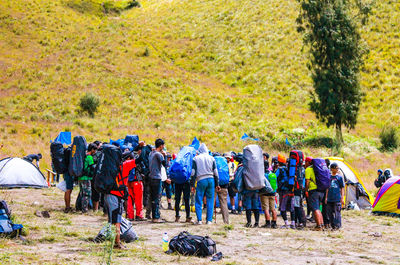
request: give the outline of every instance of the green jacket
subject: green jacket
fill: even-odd
[[[92,156],[91,155],[87,155],[85,159],[84,164],[83,176],[79,177],[78,180],[90,180],[93,178],[91,177],[93,172],[90,171],[92,171],[92,167],[90,166],[94,165],[94,161]]]

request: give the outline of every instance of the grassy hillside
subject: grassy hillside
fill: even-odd
[[[196,135],[216,150],[241,149],[244,145],[239,139],[244,132],[261,139],[268,150],[281,149],[283,140],[287,137],[292,141],[303,143],[307,151],[330,155],[330,137],[332,132],[319,123],[308,109],[308,94],[312,87],[306,65],[307,59],[300,36],[296,31],[297,1],[248,0],[240,1],[230,0],[224,1],[210,0],[140,1],[141,8],[134,7],[121,11],[131,1],[59,0],[2,0],[0,6],[0,141],[4,142],[3,155],[24,155],[37,150],[48,154],[48,141],[64,129],[83,134],[90,140],[122,137],[127,133],[136,133],[150,143],[157,137],[166,137],[169,148],[176,150]],[[400,81],[400,41],[398,28],[400,24],[400,3],[396,1],[377,1],[369,24],[361,32],[370,49],[362,75],[362,87],[366,94],[356,129],[345,133],[346,147],[342,153],[355,162],[369,165],[360,169],[371,174],[377,166],[399,167],[398,155],[378,154],[376,149],[379,145],[378,135],[382,126],[388,122],[398,125],[400,121],[398,85]],[[86,92],[93,92],[101,98],[100,110],[93,119],[79,112],[78,106],[79,98]],[[100,2],[106,2],[116,9],[106,9]]]

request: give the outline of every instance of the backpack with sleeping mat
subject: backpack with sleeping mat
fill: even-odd
[[[319,158],[312,160],[312,163],[315,175],[316,180],[317,190],[323,192],[327,190],[330,186],[330,171],[326,163],[325,159]]]
[[[297,150],[293,150],[292,152],[291,150],[289,157],[288,170],[289,178],[294,178],[294,190],[302,190],[304,187],[304,172],[303,167],[304,155],[302,151]]]

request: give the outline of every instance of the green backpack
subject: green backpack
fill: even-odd
[[[270,172],[267,176],[267,178],[274,192],[276,192],[277,188],[277,179],[276,174],[271,172],[271,174]]]

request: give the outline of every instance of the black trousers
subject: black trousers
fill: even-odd
[[[190,203],[189,205],[190,197],[190,183],[178,184],[175,183],[175,205],[176,217],[179,217],[180,205],[181,198],[183,192],[183,200],[185,205],[186,217],[187,218],[191,217],[190,216]]]

